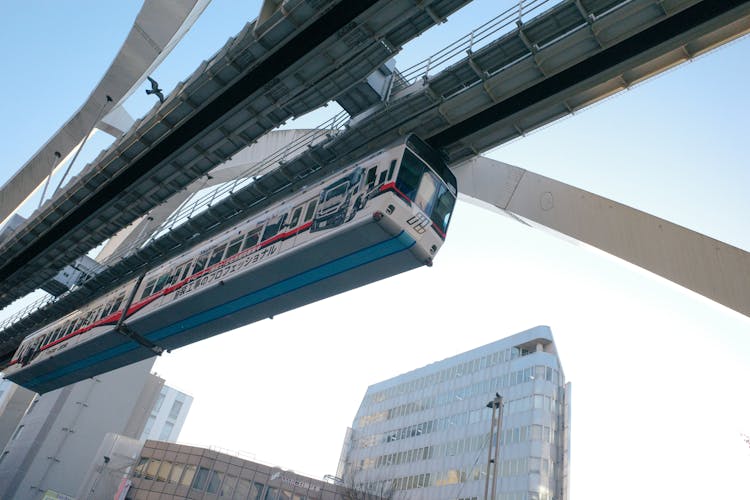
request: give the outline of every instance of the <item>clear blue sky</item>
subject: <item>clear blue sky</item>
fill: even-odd
[[[573,381],[572,494],[577,499],[652,497],[700,499],[745,494],[750,455],[738,433],[750,433],[750,320],[663,280],[597,252],[571,244],[467,204],[459,204],[447,243],[431,269],[421,269],[182,349],[160,359],[156,369],[170,383],[196,396],[182,438],[186,442],[252,451],[259,459],[318,476],[334,472],[342,440],[367,385],[541,323],[552,326],[568,380]],[[488,154],[492,157],[614,199],[746,249],[750,248],[750,173],[746,135],[750,127],[750,40],[743,39]],[[2,181],[23,162],[82,104],[119,48],[139,7],[138,2],[20,2],[0,2],[0,59],[3,63],[0,133],[3,146]],[[215,0],[155,76],[168,91],[256,15],[259,2]],[[500,9],[497,1],[478,0],[433,33],[406,48],[397,66],[421,59],[447,41],[459,37]],[[137,117],[153,103],[140,89],[125,107]],[[392,317],[375,325],[366,313],[373,302],[386,304]],[[92,157],[108,140],[99,133],[82,156]],[[426,314],[418,318],[404,312],[403,303]]]

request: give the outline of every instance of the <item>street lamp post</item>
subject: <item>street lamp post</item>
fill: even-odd
[[[487,466],[485,481],[484,500],[490,499],[495,500],[496,496],[497,476],[497,467],[498,463],[500,442],[502,418],[502,413],[503,397],[496,393],[495,398],[485,406],[492,409],[491,425],[489,439]],[[490,475],[493,479],[491,492],[491,496],[487,497],[490,491],[489,485]]]

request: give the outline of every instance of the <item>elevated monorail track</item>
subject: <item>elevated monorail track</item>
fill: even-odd
[[[435,75],[419,74],[413,83],[396,89],[388,101],[353,120],[347,128],[244,187],[115,264],[73,292],[0,332],[0,352],[10,356],[21,338],[40,325],[82,305],[102,287],[132,278],[135,273],[175,255],[200,238],[208,237],[291,192],[408,133],[415,133],[443,149],[453,164],[581,108],[746,33],[750,27],[750,1],[731,0],[726,2],[633,0],[629,1],[582,0],[563,3],[536,17],[501,33],[494,41],[468,53]]]
[[[242,148],[286,120],[316,109],[362,80],[395,54],[401,45],[443,19],[470,0],[435,0],[416,3],[410,0],[362,0],[357,2],[313,0],[286,0],[282,8],[258,23],[248,24],[240,34],[228,42],[211,60],[203,63],[190,78],[98,158],[61,193],[50,200],[0,247],[0,308],[37,288],[57,271],[221,163]]]

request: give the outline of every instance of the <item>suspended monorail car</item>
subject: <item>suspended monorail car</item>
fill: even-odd
[[[298,192],[142,276],[24,338],[4,372],[7,379],[41,394],[152,356],[321,299],[426,264],[430,264],[445,238],[457,193],[456,179],[437,152],[413,135],[395,145],[375,153],[321,181]]]

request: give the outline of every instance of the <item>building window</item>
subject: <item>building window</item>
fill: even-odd
[[[196,465],[186,465],[180,481],[180,484],[184,486],[190,486],[193,482],[196,471]]]
[[[144,438],[149,438],[150,436],[151,431],[155,422],[155,416],[151,415],[148,419],[146,424],[144,428],[143,435]]]
[[[264,500],[277,500],[277,492],[278,492],[277,488],[272,487],[268,487],[268,488],[265,495]]]
[[[182,475],[183,471],[185,468],[184,464],[175,463],[172,468],[168,481],[170,483],[178,484]]]
[[[159,440],[165,441],[168,440],[172,432],[174,426],[175,425],[170,422],[166,422],[162,428],[159,436]]]
[[[150,480],[154,480],[157,474],[159,467],[161,464],[161,460],[151,460],[148,464],[145,471],[144,475],[144,479]]]
[[[183,403],[180,401],[175,400],[173,404],[169,414],[169,418],[173,420],[177,419],[180,413]]]
[[[221,489],[219,496],[222,497],[231,497],[235,483],[237,482],[237,477],[228,474],[222,484]],[[242,499],[247,498],[245,497],[241,497]]]
[[[170,471],[172,466],[171,462],[163,461],[158,471],[156,477],[156,482],[166,482],[169,476]]]
[[[165,398],[165,395],[162,391],[159,396],[157,401],[154,407],[154,413],[158,413],[160,410]]]
[[[251,484],[249,480],[240,478],[237,483],[234,494],[234,497],[243,499],[247,498],[250,492]],[[258,496],[257,494],[249,498],[255,500]]]
[[[199,490],[205,490],[209,475],[210,471],[209,469],[203,467],[199,467],[195,476],[192,484],[192,488]]]
[[[223,479],[223,473],[215,471],[214,470],[210,477],[208,482],[206,491],[213,494],[218,493],[221,484]]]
[[[251,500],[261,500],[261,496],[263,491],[264,486],[263,484],[258,482],[254,482],[250,497]]]
[[[147,463],[149,459],[146,457],[141,457],[138,464],[135,468],[134,471],[133,476],[137,478],[142,476],[144,472]]]

